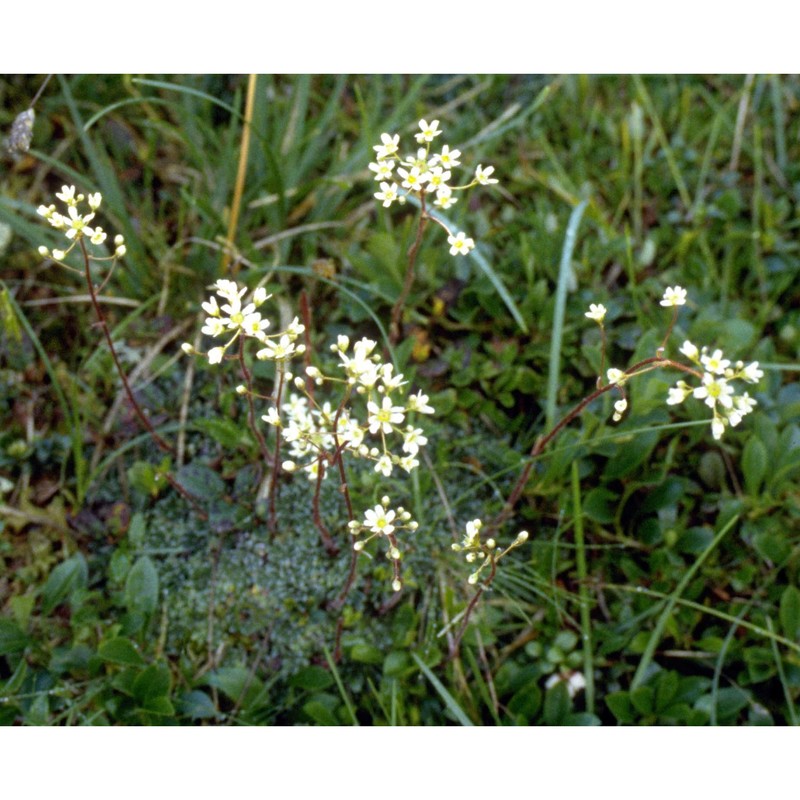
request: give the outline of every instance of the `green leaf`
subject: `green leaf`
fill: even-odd
[[[800,640],[800,590],[793,586],[788,586],[782,593],[780,601],[780,622],[786,638],[796,641]]]
[[[290,685],[307,690],[320,691],[327,688],[333,684],[334,680],[330,672],[319,666],[310,666],[302,670],[291,678]]]
[[[142,703],[154,699],[168,696],[171,689],[171,677],[169,669],[165,663],[155,663],[142,670],[134,682],[132,687],[134,696]]]
[[[220,498],[225,493],[225,484],[221,477],[213,470],[207,466],[197,461],[193,461],[179,470],[176,476],[177,482],[188,492],[198,498],[208,501]]]
[[[22,631],[16,623],[11,620],[4,618],[0,618],[0,656],[21,652],[23,651],[30,641],[29,637]]]
[[[144,665],[146,662],[129,638],[117,637],[102,643],[98,649],[98,655],[102,660],[117,664],[131,666],[137,666]]]
[[[183,695],[180,700],[179,705],[179,709],[180,713],[192,719],[209,719],[217,717],[217,712],[210,697],[206,693],[199,690],[193,690]]]
[[[568,691],[566,681],[561,680],[548,690],[545,695],[543,714],[545,724],[552,726],[563,725],[571,710],[571,702]]]
[[[88,585],[88,569],[86,561],[82,553],[77,553],[56,567],[49,576],[42,590],[43,605],[42,612],[46,615],[50,614],[54,608],[61,604],[75,589],[86,589]]]
[[[635,722],[636,716],[627,691],[619,691],[606,695],[605,702],[618,722],[624,724],[629,724]]]
[[[142,461],[136,461],[127,471],[128,481],[133,489],[151,497],[157,497],[161,489],[156,476],[156,469],[152,464]]]
[[[412,657],[419,668],[425,676],[431,683],[444,702],[447,707],[460,724],[464,726],[473,726],[472,722],[457,702],[442,684],[436,677],[428,666],[416,653],[411,653]]]
[[[350,658],[354,661],[361,663],[372,664],[380,664],[383,660],[383,655],[380,649],[372,645],[364,643],[357,643],[350,649]]]
[[[744,476],[746,492],[754,497],[758,494],[767,472],[768,464],[768,457],[766,447],[757,436],[753,435],[748,439],[742,454],[742,471]]]
[[[220,417],[214,417],[209,419],[201,418],[195,421],[195,427],[205,433],[227,449],[233,449],[237,447],[241,444],[247,442],[247,437],[241,425],[228,418]]]
[[[319,725],[326,726],[337,726],[341,724],[337,718],[324,702],[317,700],[311,700],[303,706],[303,712]]]
[[[243,667],[232,667],[221,668],[211,673],[208,678],[208,684],[220,690],[231,700],[235,703],[239,703],[241,707],[245,711],[261,697],[264,686],[258,677],[250,674],[249,670]]]
[[[138,612],[146,614],[153,614],[158,606],[159,588],[159,581],[158,574],[152,561],[148,556],[141,556],[128,573],[125,588],[125,601],[129,612]]]
[[[157,696],[145,699],[142,703],[141,708],[151,713],[163,716],[175,716],[175,708],[167,696]]]
[[[652,687],[648,686],[641,686],[630,691],[630,699],[632,704],[637,711],[644,715],[652,714],[654,709],[654,691]]]

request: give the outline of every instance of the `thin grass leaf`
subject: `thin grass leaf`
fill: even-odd
[[[528,328],[516,304],[501,279],[491,266],[478,246],[468,253],[467,257],[476,263],[481,271],[490,281],[522,332],[527,333]],[[438,219],[451,230],[456,230],[457,226],[447,217],[440,212],[429,209],[427,213],[432,217]],[[419,207],[419,200],[413,196],[408,196],[408,202]]]
[[[558,386],[560,379],[560,363],[563,340],[564,318],[567,292],[576,282],[572,265],[572,258],[577,236],[577,230],[589,200],[583,200],[572,211],[564,238],[554,305],[554,319],[551,334],[551,343],[545,412],[547,432],[554,427],[556,416],[556,399]]]
[[[594,714],[594,672],[591,615],[584,536],[583,520],[578,462],[574,460],[571,472],[573,503],[574,531],[576,552],[576,557],[581,625],[581,638],[584,661],[584,667],[586,710],[589,714]]]
[[[341,697],[347,709],[352,721],[353,725],[358,727],[359,723],[351,700],[345,689],[337,667],[327,647],[323,646],[324,655],[335,681]]]
[[[738,514],[733,516],[714,538],[686,572],[674,591],[668,597],[667,602],[649,638],[631,684],[631,690],[636,689],[643,683],[668,620],[678,600],[696,573],[708,557],[737,522],[739,518]]]
[[[417,654],[412,652],[412,657],[421,671],[429,681],[442,699],[449,710],[462,726],[473,726],[472,722],[457,702],[433,673],[427,665],[419,658]]]

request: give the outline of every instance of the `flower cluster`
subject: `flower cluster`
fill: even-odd
[[[417,457],[420,447],[428,443],[423,430],[408,422],[409,413],[433,414],[434,410],[428,403],[428,397],[420,392],[400,399],[400,389],[406,384],[402,374],[395,375],[393,365],[384,363],[374,352],[377,342],[363,337],[351,347],[348,336],[340,336],[331,348],[339,357],[339,367],[344,371],[345,377],[327,377],[315,366],[306,367],[306,375],[320,386],[326,381],[345,384],[345,400],[334,409],[329,402],[318,404],[309,397],[292,394],[282,406],[283,418],[274,407],[261,419],[281,430],[282,437],[290,446],[290,458],[282,466],[288,471],[303,469],[312,480],[317,477],[321,454],[335,452],[336,448],[375,462],[375,471],[389,478],[396,465],[409,473],[419,465]],[[402,440],[398,452],[393,452],[389,442],[393,436]],[[353,393],[363,399],[359,409],[348,402]],[[305,389],[304,378],[298,377],[293,380],[297,389]],[[298,468],[298,461],[306,463]],[[366,440],[372,436],[372,445]]]
[[[753,384],[758,383],[764,374],[756,361],[746,365],[741,360],[732,365],[718,348],[709,355],[708,347],[699,348],[687,339],[682,345],[680,352],[703,370],[700,385],[693,387],[681,380],[668,391],[667,405],[676,405],[681,403],[690,395],[704,402],[713,412],[711,426],[714,439],[719,440],[728,426],[735,427],[740,423],[743,417],[754,409],[758,402],[745,391],[738,395],[732,382],[738,380]]]
[[[482,543],[480,533],[482,526],[482,522],[479,518],[466,523],[466,532],[460,544],[455,543],[450,546],[456,552],[464,552],[466,561],[471,564],[479,560],[482,562],[474,572],[467,578],[470,585],[478,582],[482,570],[489,565],[494,565],[511,550],[527,541],[529,535],[527,531],[521,531],[510,545],[503,550],[497,552],[497,542],[491,538]]]
[[[681,353],[700,369],[700,371],[670,361],[666,363],[662,357],[663,343],[655,359],[650,359],[626,371],[615,368],[607,369],[607,385],[614,385],[623,396],[614,403],[613,421],[619,421],[627,408],[624,387],[627,381],[639,374],[664,365],[677,368],[701,380],[700,386],[690,386],[685,380],[679,380],[675,386],[668,390],[667,405],[678,405],[690,396],[704,401],[713,413],[711,424],[714,439],[719,440],[728,426],[734,427],[740,423],[743,417],[754,409],[756,402],[746,391],[737,395],[732,382],[740,379],[754,385],[764,376],[756,361],[746,365],[740,360],[732,366],[730,360],[724,358],[722,351],[717,349],[709,354],[709,348],[698,349],[693,343],[687,340],[680,349]],[[675,309],[672,322],[664,339],[665,344],[677,317],[678,307],[687,303],[687,291],[678,285],[666,289],[660,302],[661,306]],[[594,321],[602,328],[607,309],[602,305],[592,304],[585,316]]]
[[[478,165],[471,179],[462,185],[451,184],[452,170],[460,165],[461,151],[444,144],[435,152],[431,153],[433,141],[442,133],[437,119],[429,123],[423,119],[419,121],[419,132],[414,135],[419,146],[415,154],[400,155],[400,138],[398,134],[382,133],[380,144],[375,146],[376,160],[368,165],[376,181],[380,181],[380,191],[373,194],[386,208],[396,202],[404,203],[408,195],[413,193],[419,197],[423,208],[427,198],[432,195],[434,206],[446,210],[457,202],[456,192],[468,189],[474,186],[496,184],[498,180],[492,177],[495,167]],[[448,230],[448,241],[451,255],[468,254],[475,246],[474,241],[463,232],[454,233]]]
[[[203,310],[208,314],[201,332],[214,338],[225,336],[230,337],[224,345],[215,347],[208,351],[207,356],[210,364],[220,363],[228,349],[240,336],[253,338],[265,346],[255,354],[259,360],[284,361],[305,351],[305,344],[294,344],[305,329],[296,316],[284,332],[269,335],[265,332],[271,323],[257,310],[271,297],[262,286],[256,289],[247,303],[243,304],[242,298],[247,294],[247,287],[241,287],[234,281],[219,279],[214,285],[217,294],[224,302],[221,306],[213,294],[207,302],[202,303]],[[181,348],[188,354],[194,353],[192,344],[184,343]]]
[[[377,537],[384,537],[388,545],[386,556],[393,564],[394,572],[392,587],[395,591],[400,591],[402,587],[400,575],[399,562],[402,556],[396,536],[396,531],[405,529],[414,532],[419,524],[411,519],[411,514],[401,506],[394,509],[390,509],[390,500],[388,496],[383,496],[380,504],[365,512],[363,521],[353,520],[348,524],[349,533],[356,539],[352,548],[358,552],[362,551],[368,542]],[[358,538],[365,534],[365,538]]]
[[[44,257],[51,257],[57,261],[62,261],[66,256],[81,239],[86,238],[94,245],[102,245],[108,236],[100,226],[89,226],[102,202],[102,197],[100,193],[89,194],[88,198],[82,194],[76,194],[76,187],[64,185],[59,193],[55,195],[66,207],[67,215],[57,212],[55,204],[47,206],[41,204],[36,212],[48,221],[53,228],[62,231],[71,244],[66,250],[55,249],[51,251],[45,246],[38,247],[38,252]],[[123,236],[117,235],[114,239],[115,250],[113,258],[121,258],[126,252]],[[89,211],[82,211],[79,206],[86,201]]]

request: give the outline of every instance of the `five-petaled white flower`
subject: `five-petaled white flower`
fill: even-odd
[[[599,323],[602,323],[606,315],[607,310],[603,304],[590,304],[590,310],[584,314],[586,317]]]
[[[422,119],[419,122],[420,133],[415,134],[416,141],[420,143],[427,142],[432,142],[435,137],[441,134],[442,131],[438,130],[439,120],[433,120],[429,125],[426,120]]]
[[[375,198],[383,202],[382,203],[383,207],[388,207],[398,199],[398,187],[396,183],[381,182],[381,191],[374,193]]]
[[[469,253],[475,246],[474,242],[472,238],[467,237],[465,233],[462,231],[448,237],[448,243],[451,245],[450,250],[450,255],[455,255],[460,254],[465,255]]]
[[[660,301],[660,305],[666,307],[685,305],[687,294],[686,290],[679,286],[669,287],[665,290],[662,300]]]
[[[399,145],[399,134],[392,136],[386,132],[381,135],[381,145],[374,146],[373,149],[376,151],[378,160],[384,160],[397,153]]]
[[[494,184],[498,183],[498,180],[490,177],[494,170],[494,166],[487,166],[485,169],[481,164],[476,168],[475,179],[479,184],[484,185]]]
[[[706,372],[703,377],[701,386],[697,387],[693,390],[693,396],[697,399],[703,399],[706,405],[713,409],[717,403],[726,408],[731,408],[733,404],[732,396],[734,392],[733,388],[729,385],[726,379],[722,378],[716,378],[713,374]]]
[[[396,516],[396,511],[384,508],[382,505],[377,505],[372,509],[365,510],[363,526],[375,533],[386,535],[390,534],[396,529],[392,523]]]

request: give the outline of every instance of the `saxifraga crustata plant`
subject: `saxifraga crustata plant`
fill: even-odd
[[[419,525],[402,506],[394,507],[388,495],[371,508],[356,513],[350,495],[345,458],[371,462],[373,471],[385,478],[410,473],[419,466],[418,452],[428,442],[424,429],[416,426],[416,416],[434,414],[427,394],[407,392],[407,381],[376,351],[377,342],[365,337],[353,343],[343,334],[329,347],[335,358],[333,364],[313,365],[307,330],[297,317],[282,331],[269,333],[270,322],[260,310],[270,297],[262,286],[253,290],[223,278],[214,283],[215,294],[201,305],[207,316],[201,333],[223,342],[202,353],[189,344],[181,345],[186,354],[204,355],[212,366],[235,360],[244,381],[236,389],[248,402],[248,424],[258,444],[262,462],[271,465],[269,484],[269,524],[275,530],[280,472],[304,474],[314,485],[312,508],[314,523],[327,550],[333,554],[340,548],[319,512],[321,484],[331,470],[337,475],[346,512],[351,562],[340,593],[331,608],[341,612],[356,578],[358,558],[372,540],[382,540],[392,568],[392,589],[399,593],[403,588],[401,532],[413,533]],[[451,642],[450,653],[455,656],[479,599],[494,581],[499,560],[530,537],[524,530],[503,548],[496,542],[499,530],[512,513],[530,479],[533,464],[551,442],[595,400],[610,391],[617,393],[612,420],[619,421],[628,408],[625,386],[639,376],[656,369],[674,369],[695,380],[694,386],[681,379],[669,391],[665,403],[675,406],[692,396],[710,408],[713,439],[720,439],[728,427],[736,427],[757,403],[746,391],[737,394],[736,382],[755,384],[764,376],[757,363],[731,362],[719,351],[685,341],[679,351],[690,365],[665,356],[666,346],[688,293],[680,286],[668,287],[659,303],[674,312],[657,353],[625,369],[606,368],[605,306],[593,303],[585,316],[598,324],[601,332],[601,368],[595,389],[560,419],[549,432],[537,439],[500,513],[485,526],[479,518],[467,522],[464,539],[451,547],[464,555],[471,569],[467,583],[477,587],[463,614],[460,629]],[[444,144],[438,153],[431,154],[431,144],[440,133],[437,122],[419,121],[417,155],[399,157],[399,136],[383,133],[375,161],[369,165],[382,189],[374,195],[386,208],[414,194],[420,207],[416,236],[409,250],[404,288],[391,312],[390,342],[399,338],[401,314],[413,282],[416,258],[428,221],[432,220],[447,232],[451,255],[467,255],[476,245],[461,230],[455,233],[428,211],[428,203],[446,210],[456,202],[455,193],[475,186],[497,183],[491,167],[478,166],[470,182],[451,186],[452,168],[459,166],[461,153]],[[70,240],[67,250],[39,248],[41,254],[78,273],[64,261],[71,250],[80,249],[90,298],[129,399],[142,424],[162,449],[172,449],[157,433],[136,401],[120,364],[97,298],[126,249],[122,237],[116,237],[114,255],[96,258],[90,254],[86,243],[102,247],[107,237],[102,228],[90,226],[102,201],[100,194],[82,195],[66,185],[56,196],[66,205],[67,215],[59,213],[53,205],[40,207],[37,212]],[[275,374],[270,393],[258,392],[251,368],[252,359],[274,362]],[[94,287],[90,265],[95,260],[112,262],[101,287]],[[340,613],[335,652],[339,658],[343,618]],[[304,359],[298,375],[289,370],[291,360]],[[275,430],[274,444],[270,450],[264,431]],[[266,403],[266,413],[260,414],[255,403]],[[390,182],[396,172],[402,186]],[[79,209],[86,200],[88,213]]]
[[[419,207],[419,213],[415,238],[408,252],[404,284],[391,312],[389,337],[392,345],[398,341],[401,331],[401,316],[413,284],[418,251],[428,222],[432,221],[445,230],[451,255],[466,255],[475,248],[475,242],[462,231],[453,232],[441,219],[428,211],[430,205],[445,211],[458,201],[457,194],[476,186],[497,184],[498,180],[492,177],[495,167],[478,165],[471,179],[460,185],[451,183],[454,170],[461,165],[461,151],[442,143],[437,152],[431,152],[433,142],[442,133],[437,119],[429,123],[423,119],[418,122],[419,131],[414,135],[418,146],[416,153],[400,156],[400,134],[381,133],[381,144],[374,146],[376,161],[369,164],[369,169],[375,173],[374,180],[380,182],[380,191],[373,194],[386,209],[396,203],[403,206],[410,196],[415,198]],[[395,172],[400,185],[394,180]]]

